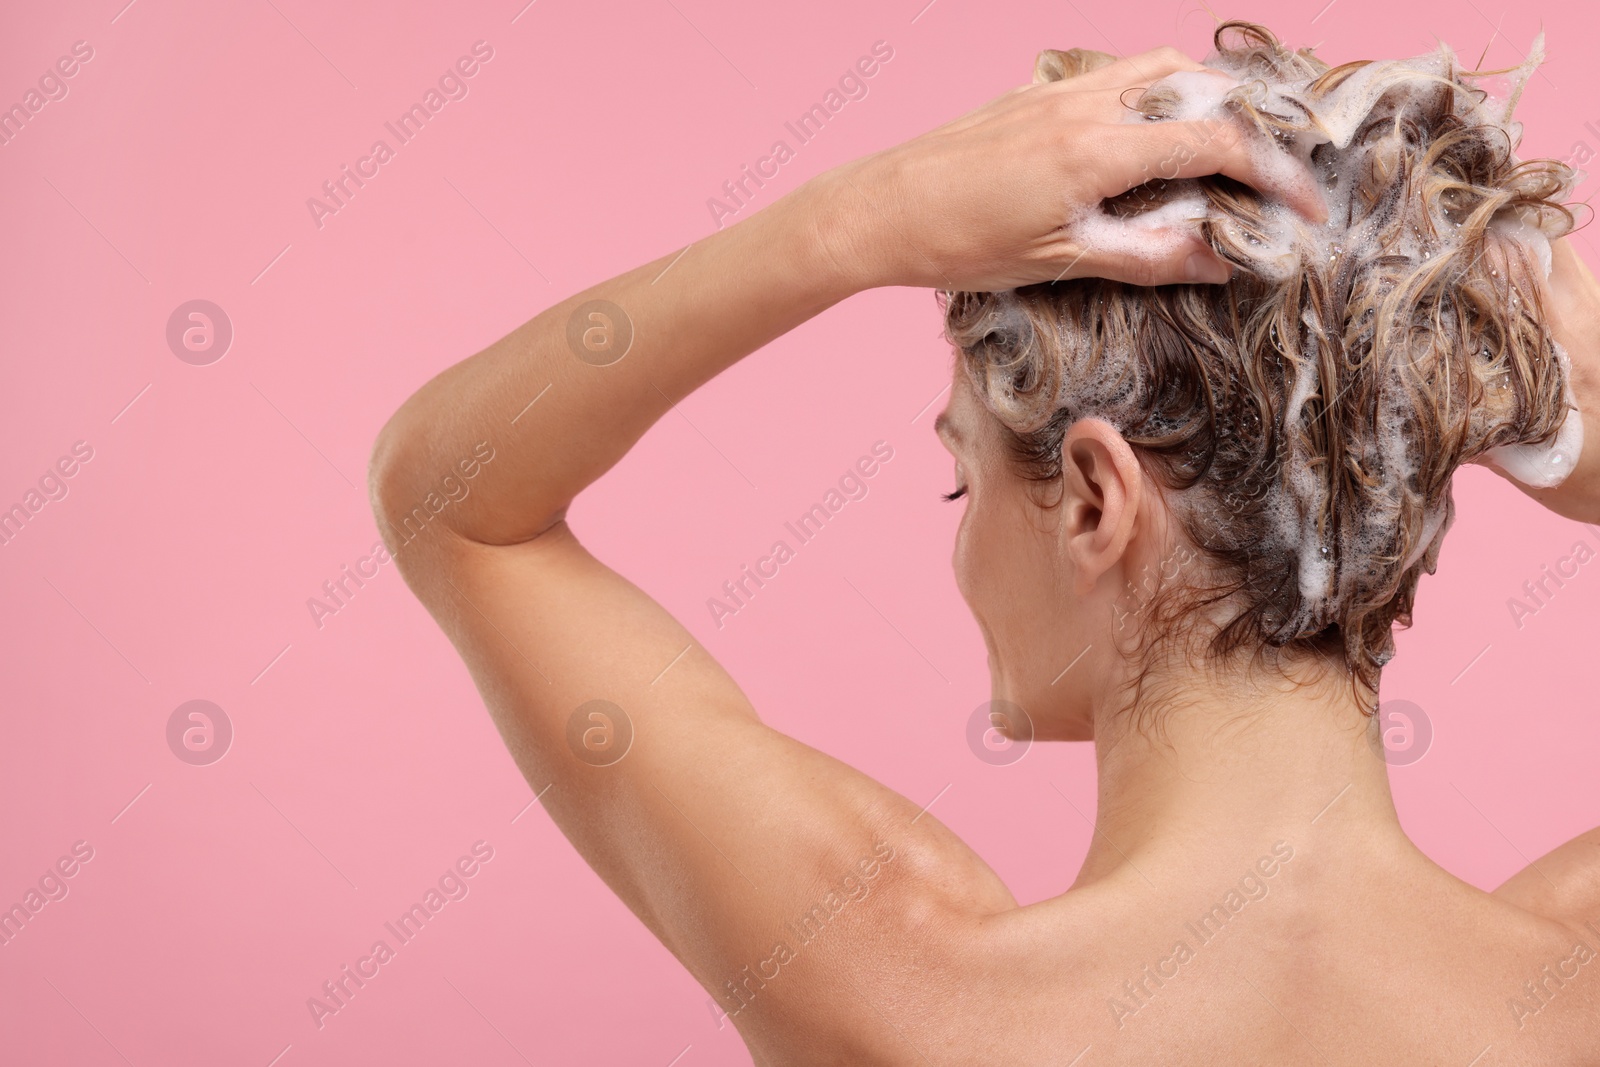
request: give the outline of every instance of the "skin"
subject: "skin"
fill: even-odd
[[[885,284],[986,290],[1090,273],[1145,284],[1184,281],[1192,233],[1159,262],[1076,247],[1060,233],[1062,213],[1124,190],[1179,156],[1181,174],[1229,173],[1323,219],[1315,183],[1273,187],[1252,171],[1244,135],[1231,128],[1121,123],[1120,92],[1199,65],[1171,48],[1132,57],[1077,79],[1018,89],[927,135],[823,175],[736,225],[568,299],[423,386],[379,434],[370,468],[373,506],[401,572],[460,653],[519,768],[565,836],[636,915],[727,1010],[758,1064],[1593,1064],[1600,1023],[1600,956],[1566,964],[1578,939],[1600,952],[1600,833],[1558,849],[1490,895],[1461,882],[1416,850],[1397,821],[1378,738],[1337,670],[1291,662],[1283,674],[1166,666],[1157,675],[1162,730],[1137,729],[1120,700],[1131,666],[1115,641],[1137,630],[1144,577],[1180,571],[1185,546],[1128,444],[1105,422],[1085,418],[1067,431],[1060,483],[1037,487],[1013,473],[996,423],[958,373],[938,425],[966,499],[952,565],[987,645],[995,696],[1026,706],[1039,739],[1094,739],[1100,776],[1095,837],[1075,883],[1060,895],[1023,908],[992,870],[929,812],[860,772],[765,725],[737,685],[671,614],[585,549],[564,517],[573,497],[612,466],[671,405],[739,359],[853,293]],[[1556,271],[1544,293],[1570,353],[1593,443],[1600,290],[1561,241]],[[626,358],[602,368],[573,357],[566,326],[578,304],[599,297],[623,308],[635,331]],[[567,737],[574,710],[597,697],[614,702],[633,725],[631,748],[609,767],[579,760]],[[479,441],[495,449],[466,494],[408,534],[406,521]],[[1530,494],[1559,512],[1593,521],[1600,513],[1594,446],[1562,488]],[[1518,1023],[1507,1001],[1542,979],[1547,1003]],[[806,942],[790,924],[820,903],[823,933]],[[1206,937],[1190,926],[1220,902],[1226,926]],[[1560,988],[1540,970],[1566,970]]]

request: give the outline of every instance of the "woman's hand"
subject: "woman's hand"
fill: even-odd
[[[1194,225],[1176,221],[1163,229],[1141,230],[1139,240],[1090,242],[1075,237],[1066,222],[1097,209],[1099,202],[1150,180],[1225,174],[1286,201],[1318,223],[1326,220],[1326,205],[1311,175],[1281,152],[1262,150],[1265,139],[1234,120],[1134,122],[1124,95],[1178,71],[1207,70],[1176,49],[1164,48],[1123,59],[1074,78],[1020,87],[961,118],[896,147],[863,158],[818,176],[830,210],[815,224],[837,263],[854,265],[859,288],[899,285],[988,292],[1063,278],[1098,276],[1142,285],[1227,280],[1231,268],[1211,251]]]

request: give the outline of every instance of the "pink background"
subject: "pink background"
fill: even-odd
[[[531,799],[453,651],[389,566],[319,628],[306,603],[378,539],[362,487],[375,432],[417,385],[569,293],[707,235],[708,201],[880,39],[894,57],[763,192],[758,206],[831,165],[918,134],[1028,79],[1037,49],[1080,45],[1131,54],[1169,41],[1203,57],[1214,20],[1196,0],[1120,5],[956,0],[768,5],[728,0],[410,5],[98,0],[9,6],[0,17],[0,104],[15,102],[79,39],[95,54],[0,153],[5,229],[0,267],[0,507],[10,507],[80,439],[94,456],[0,553],[5,716],[0,758],[0,904],[11,904],[80,839],[95,855],[0,953],[0,1060],[80,1064],[615,1063],[748,1064],[732,1026],[718,1027],[706,995],[590,872]],[[1093,811],[1092,752],[1084,745],[1039,746],[1011,766],[988,766],[968,751],[964,727],[988,689],[981,641],[954,587],[948,561],[959,506],[939,503],[952,471],[930,428],[949,365],[931,292],[887,289],[858,296],[768,347],[681,405],[572,511],[591,548],[666,604],[740,680],[770,722],[926,803],[991,862],[1025,902],[1062,891],[1086,848],[1089,829],[1051,785]],[[1519,630],[1506,600],[1593,530],[1550,516],[1483,471],[1457,479],[1458,521],[1384,689],[1425,709],[1436,733],[1426,758],[1392,773],[1404,823],[1430,855],[1484,888],[1600,820],[1593,669],[1600,562],[1592,562]],[[1516,64],[1543,20],[1552,56],[1522,103],[1525,157],[1600,148],[1600,87],[1591,4],[1348,0],[1273,5],[1252,0],[1218,10],[1267,20],[1290,44],[1318,43],[1329,61],[1420,54],[1439,36],[1492,65]],[[719,631],[704,603],[880,438],[896,455],[838,519]],[[495,850],[469,888],[319,1030],[305,1003],[479,839]],[[305,203],[480,38],[495,50],[468,87],[319,229]],[[205,767],[180,762],[165,741],[168,716],[191,698],[221,705],[236,731],[226,758]],[[194,367],[167,348],[168,315],[197,297],[222,306],[236,335],[221,361]]]

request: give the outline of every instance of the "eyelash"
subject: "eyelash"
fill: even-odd
[[[963,486],[951,492],[944,494],[940,494],[942,500],[949,502],[964,497],[967,491],[967,487]]]

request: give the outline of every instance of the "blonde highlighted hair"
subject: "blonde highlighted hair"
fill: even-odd
[[[1163,490],[1200,560],[1152,604],[1140,645],[1148,653],[1174,627],[1200,636],[1213,659],[1309,650],[1342,665],[1375,696],[1380,669],[1394,655],[1393,625],[1410,625],[1419,574],[1433,571],[1453,513],[1452,472],[1499,447],[1552,442],[1568,411],[1564,357],[1551,339],[1535,276],[1548,272],[1548,241],[1571,231],[1574,171],[1556,160],[1516,160],[1520,128],[1509,115],[1537,55],[1515,73],[1510,99],[1493,102],[1473,80],[1494,72],[1463,71],[1448,48],[1414,60],[1327,65],[1306,50],[1290,51],[1260,24],[1227,21],[1218,27],[1207,63],[1236,78],[1225,99],[1234,116],[1306,162],[1325,188],[1333,216],[1324,228],[1290,215],[1282,205],[1225,176],[1148,182],[1103,205],[1123,219],[1190,199],[1204,239],[1236,268],[1229,283],[1139,287],[1101,279],[1078,279],[997,292],[941,292],[946,331],[984,404],[1004,425],[1022,474],[1044,482],[1060,478],[1062,435],[1079,418],[1098,415],[1118,427]],[[1111,61],[1106,54],[1076,49],[1041,53],[1035,80],[1066,79]],[[1152,119],[1176,117],[1184,107],[1181,78],[1147,89],[1132,107]]]

